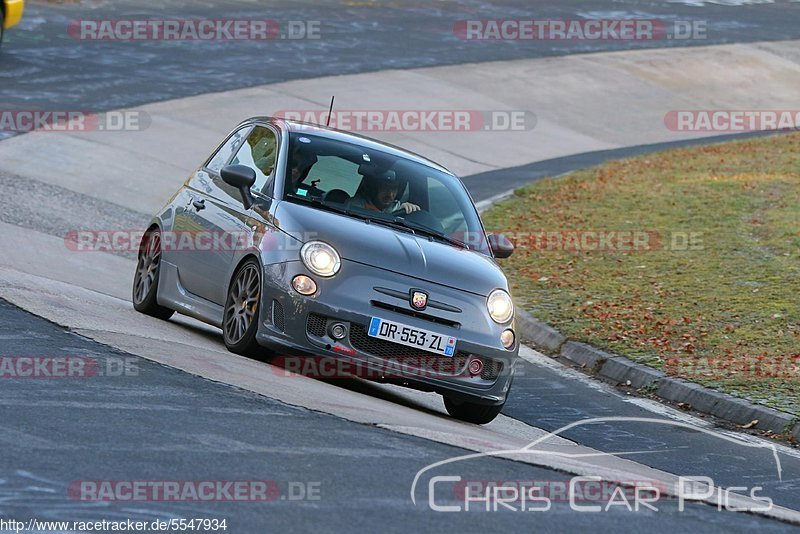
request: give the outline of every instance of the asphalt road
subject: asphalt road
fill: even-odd
[[[592,528],[670,532],[696,529],[705,531],[786,530],[786,525],[697,505],[677,514],[675,501],[665,499],[659,513],[574,514],[563,501],[547,514],[496,513],[486,516],[435,513],[409,502],[408,489],[416,471],[429,463],[463,453],[454,448],[290,406],[117,352],[0,302],[0,356],[88,355],[100,361],[131,357],[137,375],[83,379],[0,379],[0,517],[22,519],[111,519],[188,517],[227,518],[234,533],[284,529],[307,531],[373,530],[377,524],[385,531],[431,530],[520,529],[559,531]],[[528,2],[443,2],[432,8],[425,2],[274,3],[164,1],[150,5],[125,0],[62,3],[30,2],[22,27],[9,34],[0,57],[0,109],[106,109],[292,79],[386,69],[559,55],[636,47],[690,45],[799,38],[800,4],[783,1],[759,5],[729,6],[697,2],[583,0],[537,3],[533,12]],[[643,423],[621,422],[572,429],[565,437],[606,452],[638,450],[637,462],[681,474],[710,476],[723,485],[759,486],[779,504],[800,510],[800,462],[794,453],[781,454],[782,480],[777,480],[774,459],[764,451],[744,448],[708,434]],[[78,18],[187,17],[219,16],[220,9],[233,18],[269,17],[278,20],[321,20],[321,40],[279,40],[263,43],[108,43],[76,41],[66,33],[67,23]],[[626,17],[708,20],[708,39],[696,42],[465,42],[452,34],[454,20],[529,17],[543,18]],[[263,503],[117,503],[77,501],[66,496],[70,481],[96,479],[135,480],[276,480],[283,489],[291,482],[320,484],[322,499]],[[526,361],[505,414],[549,431],[579,420],[605,416],[654,417],[653,412],[620,393]],[[139,227],[149,216],[40,182],[0,174],[0,221],[58,236],[90,219],[95,228]],[[482,175],[464,179],[477,201],[547,174],[556,174],[612,158],[668,147],[659,145],[562,158],[494,173],[505,180],[502,188]],[[484,459],[464,467],[463,476],[481,480],[566,480],[567,475],[508,461]]]
[[[75,439],[67,454],[72,461],[43,464],[44,474],[37,474],[57,485],[80,479],[72,459],[85,435],[77,435],[69,428],[77,420],[97,433],[109,435],[108,439],[126,435],[127,418],[106,417],[115,409],[134,410],[124,399],[140,394],[155,406],[138,428],[148,430],[132,448],[172,451],[157,455],[146,455],[151,466],[147,476],[137,475],[142,466],[125,455],[118,464],[101,474],[83,475],[90,479],[142,479],[177,478],[180,473],[173,470],[173,456],[187,454],[170,449],[172,429],[189,424],[213,433],[218,418],[212,410],[187,411],[173,394],[169,381],[179,375],[196,396],[213,395],[225,387],[138,359],[143,371],[137,376],[66,382],[61,388],[47,388],[51,393],[44,405],[14,402],[12,396],[0,404],[13,407],[3,419],[10,436],[29,429],[28,421],[40,420],[40,408],[67,403],[70,407],[87,408],[74,416],[57,416],[65,427],[54,421],[46,434]],[[635,462],[684,476],[708,476],[721,486],[758,487],[778,505],[800,510],[800,452],[782,449],[780,456],[780,476],[770,450],[744,447],[724,439],[725,433],[713,423],[686,417],[677,419],[715,432],[710,433],[638,421],[608,422],[577,427],[564,433],[566,438],[604,452],[637,451]],[[503,413],[522,422],[551,432],[573,422],[611,416],[670,419],[676,416],[653,412],[654,401],[644,405],[619,391],[529,362],[521,362],[513,393]],[[90,218],[97,227],[110,227],[123,221],[131,227],[140,227],[148,219],[147,215],[34,181],[0,175],[0,221],[61,237],[65,228],[76,228]],[[7,305],[0,307],[9,334],[2,334],[4,355],[106,355],[107,349],[72,335],[64,334],[60,328]],[[325,464],[341,485],[366,484],[362,478],[398,476],[394,462],[390,470],[358,460],[359,451],[349,458],[361,466],[358,477],[332,461]],[[317,463],[297,465],[289,458],[277,464],[296,467],[295,478],[321,476]],[[316,441],[332,431],[310,422],[300,422],[305,440]],[[525,465],[518,470],[511,466],[495,479],[557,476],[553,472],[529,474]],[[259,425],[243,417],[259,415],[256,407],[238,419],[225,412],[224,420],[251,430]],[[15,381],[2,391],[19,396],[27,387],[45,385],[47,381]],[[552,168],[566,172],[586,163],[585,159],[549,162]],[[42,457],[37,455],[32,463],[6,463],[12,470],[36,473],[35,465]],[[392,508],[410,506],[406,493],[397,490]],[[65,516],[87,505],[61,499]],[[433,459],[427,455],[427,461],[402,468],[407,477]],[[225,426],[221,434],[240,437],[236,427]],[[344,427],[365,428],[333,418],[323,417]],[[257,455],[259,448],[248,441],[243,450]],[[246,394],[250,402],[279,403]],[[33,501],[28,514],[46,509]],[[72,404],[73,394],[82,402],[92,400],[84,406]],[[230,471],[220,469],[219,474],[243,472],[232,466]],[[89,387],[84,397],[72,390]],[[358,390],[370,396],[377,393],[368,388]],[[476,190],[477,199],[485,199],[487,194]],[[196,397],[196,407],[209,404]],[[82,464],[91,473],[91,459]],[[50,209],[42,211],[38,207],[49,202]],[[420,521],[437,521],[421,514]],[[238,507],[229,513],[239,518]],[[292,422],[283,429],[291,434]],[[291,412],[307,418],[302,410]],[[138,394],[119,390],[123,386]],[[23,393],[38,398],[38,392]],[[473,475],[472,466],[463,475]],[[401,478],[392,483],[402,487]],[[362,437],[348,443],[362,443]],[[240,462],[244,454],[230,461]],[[131,508],[119,511],[119,518]],[[456,454],[450,451],[439,459]],[[207,477],[202,471],[193,476]],[[99,409],[106,403],[109,411]],[[82,445],[91,450],[96,445]],[[715,516],[715,521],[729,521]],[[617,519],[609,517],[610,526]],[[100,440],[98,450],[105,448]],[[387,431],[368,429],[383,434]],[[293,443],[289,449],[301,446]]]
[[[27,521],[32,518],[42,521],[145,521],[196,518],[226,520],[230,532],[325,532],[364,531],[401,532],[434,530],[468,532],[482,525],[509,532],[521,529],[563,531],[586,528],[597,521],[595,514],[572,513],[568,502],[555,499],[549,512],[517,513],[502,508],[497,512],[444,513],[431,511],[424,499],[415,506],[408,496],[415,473],[429,464],[464,453],[458,449],[290,406],[222,384],[218,384],[121,353],[62,330],[49,323],[1,301],[0,357],[82,356],[97,362],[98,376],[74,378],[3,378],[0,390],[0,441],[3,451],[0,485],[0,518]],[[81,481],[267,481],[276,488],[267,501],[177,502],[95,500],[92,494],[69,493]],[[638,512],[619,507],[602,514],[603,528],[671,533],[678,531],[729,532],[733,529],[785,530],[787,525],[751,516],[721,512],[708,505],[690,504],[680,513],[676,499],[661,498],[657,513],[644,508]],[[483,458],[449,469],[446,474],[470,480],[528,480],[566,483],[570,476],[501,459]],[[459,503],[447,490],[436,497],[437,505]]]
[[[694,7],[695,2],[663,0],[637,0],[503,1],[487,3],[478,0],[408,1],[340,1],[166,0],[158,2],[127,0],[83,0],[67,2],[30,1],[21,26],[8,34],[0,59],[0,109],[58,109],[100,111],[199,94],[304,78],[382,70],[552,56],[603,51],[672,46],[698,46],[724,43],[797,39],[800,35],[800,4],[782,0],[764,4],[733,6],[707,2],[704,7]],[[123,42],[84,41],[73,38],[66,30],[71,21],[140,18],[267,18],[275,20],[286,35],[289,21],[319,21],[319,39],[278,39],[258,42],[222,41],[199,42],[151,41]],[[603,41],[478,41],[458,39],[453,30],[457,20],[517,19],[568,20],[637,18],[704,22],[706,29],[705,38],[693,40]]]
[[[733,134],[625,147],[617,149],[589,152],[534,162],[517,167],[494,170],[467,176],[461,178],[476,202],[488,200],[505,195],[511,191],[542,178],[557,176],[580,169],[596,166],[612,160],[631,157],[683,147],[695,146],[773,135],[777,132],[749,132],[740,134]]]
[[[523,375],[515,379],[515,390],[503,413],[514,418],[552,432],[572,423],[599,418],[619,417],[627,420],[590,423],[567,430],[562,435],[571,440],[605,452],[626,451],[639,451],[634,460],[639,463],[685,476],[708,476],[724,487],[743,486],[749,488],[760,486],[778,505],[800,510],[800,451],[783,449],[778,466],[770,449],[743,446],[723,438],[732,434],[715,425],[712,417],[705,420],[689,415],[683,419],[673,411],[666,412],[666,416],[653,414],[660,409],[657,402],[639,398],[592,382],[589,378],[579,386],[574,378],[567,378],[563,373],[525,362]],[[686,428],[634,420],[653,417],[687,422],[695,428]],[[701,432],[701,428],[710,429],[712,433]]]
[[[145,521],[196,518],[225,520],[230,533],[277,531],[308,532],[375,531],[404,533],[417,531],[468,532],[488,528],[499,531],[539,530],[565,532],[597,526],[598,514],[573,513],[568,502],[554,498],[548,512],[516,512],[501,508],[496,512],[447,513],[431,511],[424,496],[415,507],[408,496],[416,472],[429,464],[463,454],[459,449],[309,411],[203,379],[86,340],[1,301],[0,357],[80,356],[97,362],[98,376],[65,378],[0,378],[0,442],[3,452],[0,464],[0,518],[27,522],[31,517],[41,521]],[[269,501],[172,502],[95,500],[92,494],[69,493],[81,481],[254,481],[267,481],[276,488]],[[656,503],[658,513],[642,507],[637,513],[618,506],[601,515],[603,530],[644,530],[667,533],[694,530],[709,532],[754,531],[781,532],[788,526],[758,517],[717,511],[713,506],[689,503],[681,513],[676,499],[662,498]],[[438,474],[478,481],[531,481],[568,482],[569,475],[501,459],[483,458],[454,466]],[[438,505],[460,503],[448,490],[436,495]]]

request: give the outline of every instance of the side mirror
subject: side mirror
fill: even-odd
[[[251,187],[255,184],[256,178],[256,172],[251,168],[244,165],[229,165],[221,169],[220,174],[224,182],[236,188],[240,191],[245,209],[250,209],[254,202],[254,199],[250,191]]]
[[[497,259],[504,259],[510,257],[514,250],[514,245],[505,235],[492,233],[487,235],[490,248]]]

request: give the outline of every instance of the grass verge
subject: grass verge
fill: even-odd
[[[555,179],[544,179],[517,191],[512,198],[493,207],[483,217],[488,230],[510,233],[518,248],[503,265],[510,278],[515,299],[532,314],[568,336],[705,385],[800,416],[800,278],[800,134],[783,134],[758,139],[682,149],[617,161]]]

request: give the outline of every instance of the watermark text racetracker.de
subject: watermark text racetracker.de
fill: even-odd
[[[699,251],[705,248],[704,233],[700,231],[686,230],[665,231],[642,229],[625,229],[621,230],[594,228],[582,229],[544,229],[528,231],[499,231],[517,248],[528,249],[540,252],[601,252],[642,253],[663,250],[676,252],[685,251]],[[465,242],[472,243],[471,235],[465,233]]]
[[[317,237],[317,232],[268,232],[258,236],[250,230],[232,231],[222,230],[218,231],[188,230],[163,230],[159,233],[160,239],[159,245],[162,252],[231,252],[253,250],[256,246],[263,250],[294,250],[299,251],[304,243]],[[121,253],[140,252],[146,249],[145,230],[71,230],[66,233],[64,239],[65,246],[72,252],[92,252]]]
[[[792,130],[800,130],[800,110],[733,110],[708,109],[704,110],[671,110],[664,116],[664,124],[668,130],[680,132],[716,133],[714,132],[729,133],[765,131]]]
[[[288,481],[260,479],[256,480],[76,480],[71,482],[66,490],[70,499],[87,502],[264,502],[287,501],[319,501],[323,499],[321,481]]]
[[[438,356],[433,354],[422,356],[409,356],[401,354],[393,354],[383,355],[381,360],[372,359],[368,361],[347,357],[357,357],[357,351],[347,344],[338,341],[329,349],[343,356],[317,355],[292,356],[280,355],[271,360],[271,371],[277,376],[287,378],[305,377],[325,380],[361,378],[368,380],[404,380],[425,377],[437,378],[454,377],[469,379],[495,379],[503,367],[502,363],[476,357],[471,358]],[[515,376],[524,376],[524,367],[520,365],[515,367]]]
[[[229,18],[211,19],[172,19],[132,18],[130,19],[87,19],[73,20],[68,24],[67,33],[74,39],[82,41],[117,41],[126,42],[149,41],[267,41],[283,39],[292,40],[318,40],[322,37],[321,20],[294,20],[280,21],[273,19],[233,19]]]
[[[589,229],[544,229],[529,231],[496,231],[503,234],[515,247],[542,252],[577,252],[644,253],[661,250],[677,252],[703,250],[705,246],[704,233],[700,231],[685,230],[663,231],[641,229],[635,230]],[[160,235],[160,248],[166,252],[227,252],[253,250],[257,248],[263,251],[272,250],[299,251],[304,243],[318,238],[318,232],[271,232],[257,233],[244,228],[240,231],[190,230],[161,230]],[[145,230],[70,230],[65,234],[64,243],[69,250],[76,252],[130,253],[142,251],[146,245]],[[482,232],[458,231],[447,236],[474,250],[485,249],[487,237]]]
[[[707,20],[621,19],[470,19],[457,21],[453,27],[453,34],[459,39],[469,41],[645,41],[668,40],[707,40]]]
[[[99,358],[88,356],[0,356],[0,379],[65,378],[89,378],[102,377],[139,376],[139,369],[136,358],[130,357],[111,357]]]
[[[0,132],[26,133],[35,131],[40,132],[79,132],[100,131],[107,132],[130,131],[140,131],[149,127],[152,122],[150,116],[146,112],[133,110],[111,111],[98,113],[82,110],[45,110],[41,109],[21,110],[0,110]]]
[[[533,130],[537,123],[537,117],[533,112],[524,110],[412,109],[360,109],[332,110],[297,109],[276,111],[273,115],[289,120],[304,122],[313,125],[325,125],[345,131],[364,132],[461,132],[496,131],[516,132]]]
[[[671,356],[665,360],[663,370],[669,374],[692,379],[702,379],[713,378],[717,379],[734,378],[738,379],[751,378],[762,380],[775,380],[783,382],[800,380],[800,353],[785,355],[738,355],[726,354],[701,357],[695,355]]]

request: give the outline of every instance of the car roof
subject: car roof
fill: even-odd
[[[283,127],[288,132],[304,132],[319,136],[360,145],[370,149],[382,151],[397,157],[402,157],[434,168],[457,178],[452,172],[443,166],[425,157],[397,146],[354,133],[312,123],[286,119],[281,117],[257,116],[243,121],[242,124],[253,122],[271,122]]]

